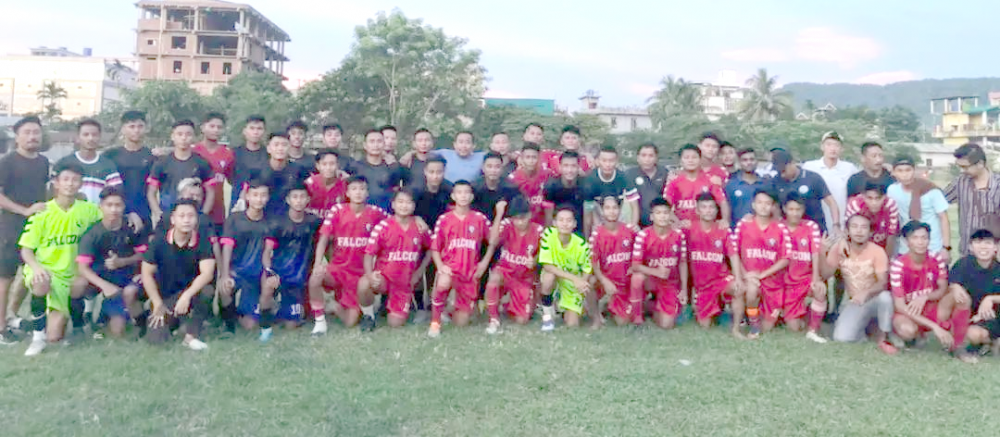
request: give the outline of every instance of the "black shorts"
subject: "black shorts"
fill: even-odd
[[[20,249],[17,242],[20,236],[20,232],[16,232],[9,230],[4,230],[0,232],[0,278],[13,278],[16,274],[17,268],[23,264],[20,254]]]
[[[991,340],[997,340],[1000,336],[1000,319],[994,317],[994,319],[977,323],[974,325],[984,329],[988,331]]]

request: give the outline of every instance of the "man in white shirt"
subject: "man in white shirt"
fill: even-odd
[[[821,142],[822,158],[803,163],[802,168],[817,173],[822,177],[837,205],[841,214],[846,213],[847,191],[847,182],[851,176],[858,172],[858,168],[853,164],[840,159],[843,147],[841,139],[838,133],[831,131],[823,135]],[[844,223],[844,217],[834,217],[827,206],[823,205],[824,213],[827,223],[827,229],[834,230],[834,223]]]

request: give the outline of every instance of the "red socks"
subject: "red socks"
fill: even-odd
[[[434,289],[432,296],[432,322],[440,323],[442,318],[443,313],[447,304],[447,299],[450,289],[442,290]]]
[[[487,309],[490,319],[499,319],[500,287],[494,284],[487,284],[486,289],[486,295]]]

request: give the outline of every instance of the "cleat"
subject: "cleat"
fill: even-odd
[[[376,325],[376,321],[374,317],[368,316],[364,316],[361,321],[359,325],[360,331],[365,332],[371,332],[375,330]]]
[[[828,343],[828,339],[823,337],[814,331],[807,331],[806,338],[816,343],[820,344],[824,344]]]
[[[183,342],[183,346],[193,351],[203,351],[209,348],[207,344],[203,342],[198,339],[191,339]]]
[[[428,333],[428,337],[433,338],[439,338],[441,331],[441,323],[432,321],[429,328]]]
[[[8,318],[8,325],[7,327],[11,330],[24,332],[24,319],[16,316]]]
[[[497,319],[490,319],[490,320],[486,329],[486,333],[489,335],[495,335],[501,333],[501,322]]]
[[[37,356],[46,348],[47,344],[44,333],[40,333],[36,332],[33,336],[33,338],[30,344],[25,353],[25,356]]]
[[[314,327],[310,335],[314,337],[324,336],[327,332],[327,323],[325,320],[315,321]]]
[[[271,340],[273,333],[273,329],[271,328],[262,328],[259,337],[259,341],[262,343],[267,343]]]
[[[0,331],[0,345],[7,345],[7,346],[16,344],[18,342],[18,338],[9,327],[7,330]]]
[[[550,317],[543,316],[541,327],[541,332],[550,332],[554,331],[555,327],[554,320]]]

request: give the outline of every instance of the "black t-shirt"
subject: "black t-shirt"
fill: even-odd
[[[270,195],[265,210],[265,214],[270,217],[275,217],[286,214],[288,206],[286,202],[286,196],[293,186],[297,184],[304,184],[311,174],[307,168],[293,162],[289,162],[286,166],[278,170],[272,169],[269,164],[261,171],[260,176],[270,189]]]
[[[616,171],[610,180],[606,181],[599,176],[600,169],[593,169],[586,177],[581,179],[582,192],[584,200],[598,202],[602,198],[611,195],[616,196],[623,200],[623,201],[636,195],[636,187],[628,181],[621,172]]]
[[[430,192],[426,186],[420,187],[413,187],[415,194],[415,199],[416,206],[413,214],[423,219],[430,226],[434,226],[438,218],[445,213],[452,201],[451,196],[453,185],[447,181],[443,181],[442,184],[436,192]]]
[[[650,217],[651,203],[655,198],[663,196],[663,192],[666,184],[668,173],[663,166],[657,165],[656,170],[652,178],[647,175],[641,168],[637,166],[630,168],[624,172],[624,178],[635,186],[640,199],[640,208],[641,212],[640,223],[641,226],[648,226],[652,224]]]
[[[409,178],[408,184],[415,186],[423,186],[425,182],[424,170],[428,161],[421,161],[414,156],[409,169]]]
[[[148,148],[144,147],[136,151],[131,151],[123,147],[117,147],[103,152],[103,156],[114,162],[123,180],[123,190],[125,194],[125,201],[126,213],[134,212],[146,220],[150,217],[150,210],[146,193],[146,181],[150,174],[153,165],[157,159]]]
[[[488,217],[491,222],[494,220],[496,211],[494,206],[501,201],[505,201],[509,204],[514,197],[522,195],[519,188],[510,182],[506,176],[500,179],[497,189],[493,190],[489,189],[484,179],[477,180],[473,185],[474,199],[471,208],[484,214]]]
[[[895,183],[895,180],[888,171],[883,170],[880,176],[874,178],[868,175],[866,171],[862,170],[850,177],[847,183],[847,194],[849,198],[863,193],[866,184],[870,181],[882,184],[887,187]]]
[[[143,231],[137,232],[125,223],[118,230],[110,230],[101,222],[97,222],[90,227],[81,239],[78,254],[78,259],[83,258],[91,262],[91,267],[93,271],[103,278],[119,285],[124,281],[130,280],[137,272],[137,265],[130,266],[109,271],[106,268],[104,263],[109,253],[113,253],[119,258],[126,258],[148,249],[148,227],[143,228]]]
[[[198,234],[201,238],[206,238],[212,244],[217,243],[219,236],[211,219],[212,218],[202,213],[199,209],[198,214],[198,226],[197,230]],[[157,228],[157,235],[160,237],[164,237],[166,232],[172,227],[172,221],[169,214],[165,213],[165,226],[161,226]]]
[[[270,237],[270,225],[266,217],[256,221],[249,219],[244,211],[229,215],[225,223],[223,234],[220,239],[221,244],[233,246],[232,255],[230,261],[230,270],[234,275],[246,280],[258,280],[263,270],[262,257],[265,239]]]
[[[577,221],[577,231],[581,231],[583,224],[583,213],[584,209],[583,204],[585,200],[583,188],[581,184],[582,180],[578,178],[575,185],[568,187],[564,184],[561,178],[553,178],[546,182],[543,189],[544,200],[553,204],[553,208],[557,208],[562,205],[571,205],[574,209],[574,215]]]
[[[239,191],[248,182],[253,175],[258,175],[268,166],[269,157],[264,147],[254,151],[249,150],[244,146],[233,148],[234,158],[234,175],[233,180],[234,194],[232,195],[231,206],[235,204],[239,197]]]
[[[49,161],[45,156],[39,155],[34,158],[27,158],[14,151],[0,159],[0,189],[5,196],[17,204],[27,207],[46,200],[46,186],[49,180]],[[26,217],[3,209],[0,213],[0,238],[8,237],[16,240],[24,226]]]
[[[315,240],[322,221],[320,217],[310,214],[306,214],[302,222],[295,222],[286,215],[270,220],[270,226],[269,235],[274,238],[277,244],[272,257],[272,268],[280,278],[283,287],[300,287],[307,284],[309,271],[312,265]]]
[[[198,178],[205,184],[212,180],[214,175],[209,163],[203,158],[193,153],[188,159],[180,160],[173,154],[162,157],[155,162],[150,171],[149,180],[159,184],[159,190],[160,206],[163,212],[167,214],[178,197],[177,186],[183,180],[189,178]]]
[[[157,272],[155,276],[161,297],[171,297],[187,289],[200,273],[199,266],[200,261],[213,259],[213,254],[210,242],[196,233],[192,237],[186,245],[178,247],[173,241],[173,231],[168,231],[164,238],[154,238],[144,256],[144,262],[157,266]]]
[[[386,210],[390,210],[391,198],[394,189],[409,182],[411,172],[397,163],[373,165],[366,160],[352,161],[344,170],[351,175],[364,177],[367,181],[369,194],[368,203],[377,206]]]
[[[825,214],[822,207],[822,200],[831,195],[822,177],[813,172],[800,168],[798,177],[790,182],[780,176],[764,180],[762,188],[775,190],[779,195],[779,200],[783,203],[791,191],[798,191],[803,198],[805,203],[805,218],[816,222],[822,229],[826,230]]]
[[[973,255],[967,255],[955,263],[949,274],[949,283],[957,284],[965,288],[972,298],[972,310],[975,314],[983,298],[991,295],[1000,294],[1000,265],[995,261],[991,263],[990,268],[983,269]]]
[[[316,160],[316,153],[311,150],[303,150],[303,155],[298,158],[293,158],[289,155],[289,162],[296,163],[310,170],[310,171],[315,168]]]

